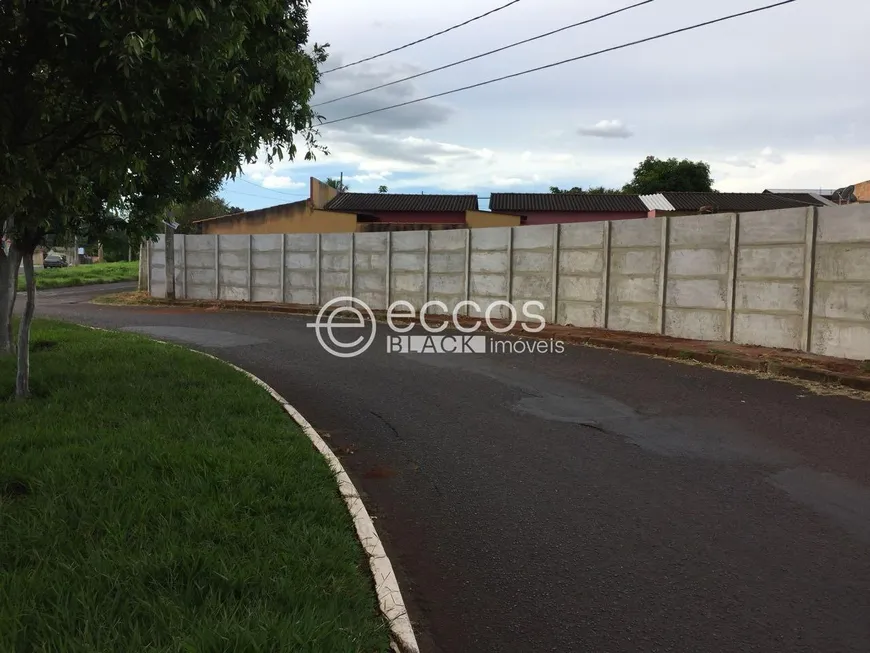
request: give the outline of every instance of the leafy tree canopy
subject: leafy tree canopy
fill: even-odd
[[[623,191],[627,193],[640,194],[650,194],[664,192],[711,192],[713,181],[711,177],[709,164],[702,161],[693,162],[687,159],[680,160],[673,158],[664,160],[649,156],[634,169],[632,181],[624,186]]]
[[[381,185],[380,187],[379,185],[378,193],[379,193],[383,194],[388,193],[388,187],[385,185]]]
[[[327,178],[325,183],[329,186],[341,192],[349,192],[349,186],[339,179],[331,178]]]
[[[556,186],[550,186],[550,193],[555,194],[575,194],[583,192],[582,188],[576,186],[569,189],[561,189]]]
[[[307,0],[162,1],[70,0],[1,0],[0,7],[0,235],[11,239],[14,248],[0,253],[0,351],[10,351],[9,313],[20,259],[28,276],[28,306],[20,326],[18,395],[26,396],[29,364],[26,354],[32,307],[32,251],[46,236],[123,228],[136,237],[154,235],[167,206],[208,198],[247,161],[297,156],[300,143],[308,160],[318,151],[315,115],[309,104],[319,78],[318,65],[326,59],[325,46],[308,46]]]
[[[213,194],[205,198],[189,202],[172,205],[172,219],[180,225],[176,233],[194,233],[195,229],[194,222],[201,220],[242,212],[243,209],[231,205],[218,195]]]

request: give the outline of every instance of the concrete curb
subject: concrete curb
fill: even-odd
[[[837,385],[860,391],[870,391],[870,375],[856,375],[777,361],[770,361],[736,353],[719,353],[684,350],[680,349],[679,344],[661,344],[631,341],[631,334],[627,334],[625,340],[582,335],[576,336],[560,332],[556,339],[570,343],[687,361],[695,361],[720,367],[745,370],[828,385]],[[316,315],[320,309],[311,306],[278,304],[248,304],[244,302],[197,300],[167,300],[153,299],[149,302],[138,306],[185,306],[204,309],[231,310],[300,315]],[[536,337],[524,332],[508,334],[526,337]],[[375,311],[376,319],[380,319],[382,311]],[[129,306],[117,304],[102,305]]]
[[[336,479],[340,493],[353,520],[358,538],[368,558],[381,612],[389,625],[392,637],[391,647],[397,653],[419,653],[419,648],[392,565],[384,549],[373,522],[350,478],[341,463],[322,438],[306,419],[274,389],[257,376],[229,362],[207,353],[177,344],[151,338],[156,343],[178,347],[220,362],[243,374],[271,395],[303,431],[315,447],[327,461]],[[119,333],[117,331],[81,324],[94,330]]]

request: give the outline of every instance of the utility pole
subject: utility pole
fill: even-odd
[[[344,192],[343,175],[343,170],[340,174],[339,192]]]

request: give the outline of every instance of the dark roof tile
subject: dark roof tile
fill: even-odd
[[[810,193],[802,193],[798,192],[794,193],[783,192],[779,193],[774,193],[774,195],[788,199],[809,206],[826,206],[826,204],[815,197]]]
[[[712,206],[715,212],[732,212],[770,210],[787,208],[806,207],[806,203],[797,201],[773,194],[765,193],[725,193],[703,192],[666,192],[661,194],[674,206],[677,211],[696,211],[705,206]]]
[[[478,209],[477,195],[450,195],[406,194],[378,193],[361,193],[345,192],[338,195],[324,206],[326,210],[361,212],[459,212]]]
[[[515,213],[534,212],[648,212],[647,208],[637,195],[569,193],[492,193],[489,206],[491,211]]]

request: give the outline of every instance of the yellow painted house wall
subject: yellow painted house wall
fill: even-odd
[[[508,227],[519,226],[521,223],[521,217],[519,216],[479,211],[468,210],[465,217],[467,225],[471,228],[502,227]]]
[[[291,233],[347,233],[355,231],[357,227],[357,218],[355,214],[325,211],[312,208],[308,200],[297,202],[259,210],[219,217],[203,221],[198,223],[203,234],[237,235]]]
[[[870,181],[867,181],[855,184],[855,188],[854,193],[856,197],[859,202],[870,202]]]

